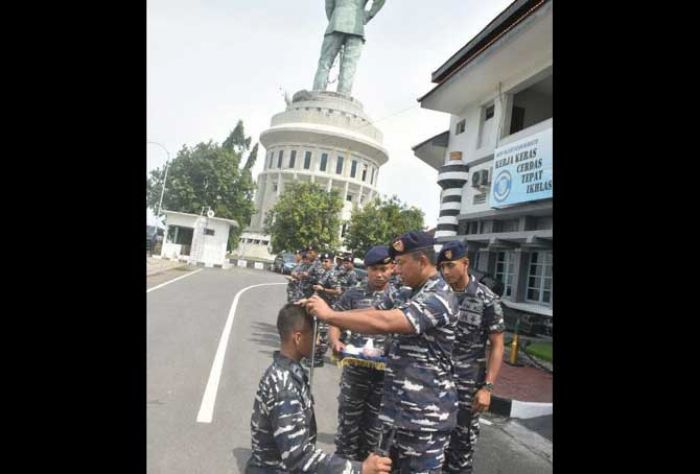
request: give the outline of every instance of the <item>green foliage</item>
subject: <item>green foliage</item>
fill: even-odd
[[[368,203],[362,208],[355,208],[352,213],[347,232],[344,241],[346,247],[361,258],[373,245],[388,245],[393,238],[403,233],[414,230],[422,230],[424,226],[423,219],[424,215],[421,210],[413,206],[409,207],[401,202],[395,195],[389,200],[376,199]]]
[[[289,251],[309,245],[314,245],[318,248],[333,250],[339,246],[340,212],[343,204],[339,193],[335,190],[328,192],[316,183],[290,183],[282,192],[275,206],[265,216],[265,233],[270,233],[273,253],[277,253],[285,250]]]
[[[254,211],[253,197],[255,186],[250,169],[255,163],[258,147],[257,143],[249,154],[244,167],[240,168],[241,159],[252,139],[244,136],[243,124],[240,120],[222,146],[212,142],[198,144],[192,149],[185,145],[168,165],[165,191],[162,205],[163,209],[186,213],[199,214],[209,206],[215,213],[216,217],[235,219],[240,227],[232,230],[229,239],[229,249],[236,248],[241,231],[249,224]],[[147,183],[147,206],[157,211],[163,181],[164,167],[152,171]]]

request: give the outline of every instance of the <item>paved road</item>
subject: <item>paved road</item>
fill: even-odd
[[[147,470],[148,474],[241,473],[250,453],[250,416],[257,384],[279,342],[275,325],[277,311],[286,301],[286,292],[283,277],[270,272],[238,268],[228,270],[206,269],[149,292],[147,296]],[[493,418],[494,425],[483,425],[475,463],[479,473],[530,474],[551,472],[551,442],[513,421]],[[314,372],[313,392],[315,396],[319,447],[333,452],[333,437],[336,429],[339,370],[329,364]],[[196,422],[215,356],[235,295],[244,288],[260,284],[274,284],[248,289],[239,297],[221,373],[211,423]],[[167,281],[161,273],[147,283],[150,288]],[[187,274],[182,271],[172,271],[170,279]]]

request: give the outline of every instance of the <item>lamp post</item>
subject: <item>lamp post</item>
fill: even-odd
[[[165,187],[166,182],[167,178],[168,167],[170,159],[170,154],[166,147],[160,143],[152,141],[147,141],[147,143],[154,144],[159,146],[166,152],[167,156],[162,186],[161,193],[159,201],[158,208],[156,215],[159,216],[160,214]]]

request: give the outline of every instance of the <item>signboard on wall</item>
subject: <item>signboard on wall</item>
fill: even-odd
[[[490,207],[498,208],[514,204],[538,200],[552,197],[553,182],[552,167],[552,128],[543,131],[496,149],[494,156],[491,191],[490,196]]]

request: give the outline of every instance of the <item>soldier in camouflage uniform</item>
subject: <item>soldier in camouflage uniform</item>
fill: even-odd
[[[317,259],[318,254],[313,246],[310,246],[306,249],[309,260],[309,265],[301,274],[303,295],[307,298],[313,294],[314,292],[313,286],[318,283],[325,270],[322,265],[320,260]]]
[[[479,413],[489,409],[491,393],[502,363],[504,346],[503,335],[505,328],[503,313],[499,298],[493,291],[469,274],[469,262],[465,245],[457,240],[445,243],[438,256],[438,264],[441,268],[445,279],[451,285],[459,303],[459,314],[453,358],[459,402],[457,421],[458,425],[452,433],[443,469],[445,473],[472,473],[473,455],[480,430]],[[491,345],[488,362],[486,358],[486,343],[488,339]]]
[[[343,290],[344,291],[351,287],[357,286],[358,280],[357,275],[354,269],[353,257],[351,254],[347,254],[342,257],[342,265],[341,269],[338,273],[338,279],[340,283]]]
[[[454,293],[436,269],[435,263],[434,238],[425,232],[408,232],[394,240],[390,247],[402,282],[410,287],[394,300],[388,300],[374,309],[339,312],[331,310],[322,299],[315,296],[303,301],[309,311],[334,326],[368,334],[393,333],[388,350],[379,420],[382,424],[380,446],[385,438],[393,440],[388,449],[393,462],[393,473],[440,473],[444,462],[444,451],[449,441],[449,435],[456,425],[457,403],[457,391],[452,376],[452,355],[457,317],[457,306]]]
[[[340,393],[338,399],[338,429],[335,441],[337,454],[350,459],[358,460],[365,459],[369,453],[377,449],[379,439],[380,427],[377,421],[383,388],[384,372],[375,368],[352,365],[346,365],[343,369],[340,382]],[[396,290],[387,283],[393,271],[393,263],[387,246],[377,246],[370,249],[364,258],[364,262],[368,270],[368,282],[364,285],[352,287],[345,291],[332,308],[337,311],[346,311],[356,309],[374,308],[382,302],[394,299]],[[357,332],[347,333],[346,342],[356,347],[364,347],[368,339],[372,339],[375,348],[383,348],[386,339],[385,335],[368,335]],[[345,343],[341,342],[339,329],[333,326],[329,328],[330,345],[335,353],[341,352],[345,347]]]
[[[275,351],[273,363],[262,376],[255,399],[251,420],[252,454],[245,468],[245,474],[321,473],[338,474],[390,473],[391,460],[375,455],[368,456],[364,462],[351,461],[336,455],[326,454],[315,446],[317,431],[312,396],[306,375],[298,362],[302,357],[310,355],[313,341],[313,319],[299,305],[287,304],[279,313],[277,323],[281,341],[280,351]]]
[[[318,282],[312,286],[312,289],[326,301],[329,305],[333,305],[337,298],[342,292],[341,287],[337,279],[333,261],[333,255],[329,253],[325,253],[318,257],[324,271],[319,278]],[[319,341],[317,345],[314,360],[315,367],[323,366],[324,362],[323,358],[328,348],[328,325],[322,321],[318,321]]]
[[[295,268],[291,271],[289,276],[287,277],[289,281],[287,285],[287,302],[292,302],[302,298],[304,296],[301,292],[300,281],[298,276],[304,267],[304,251],[300,249],[295,252],[295,256],[296,264]]]

